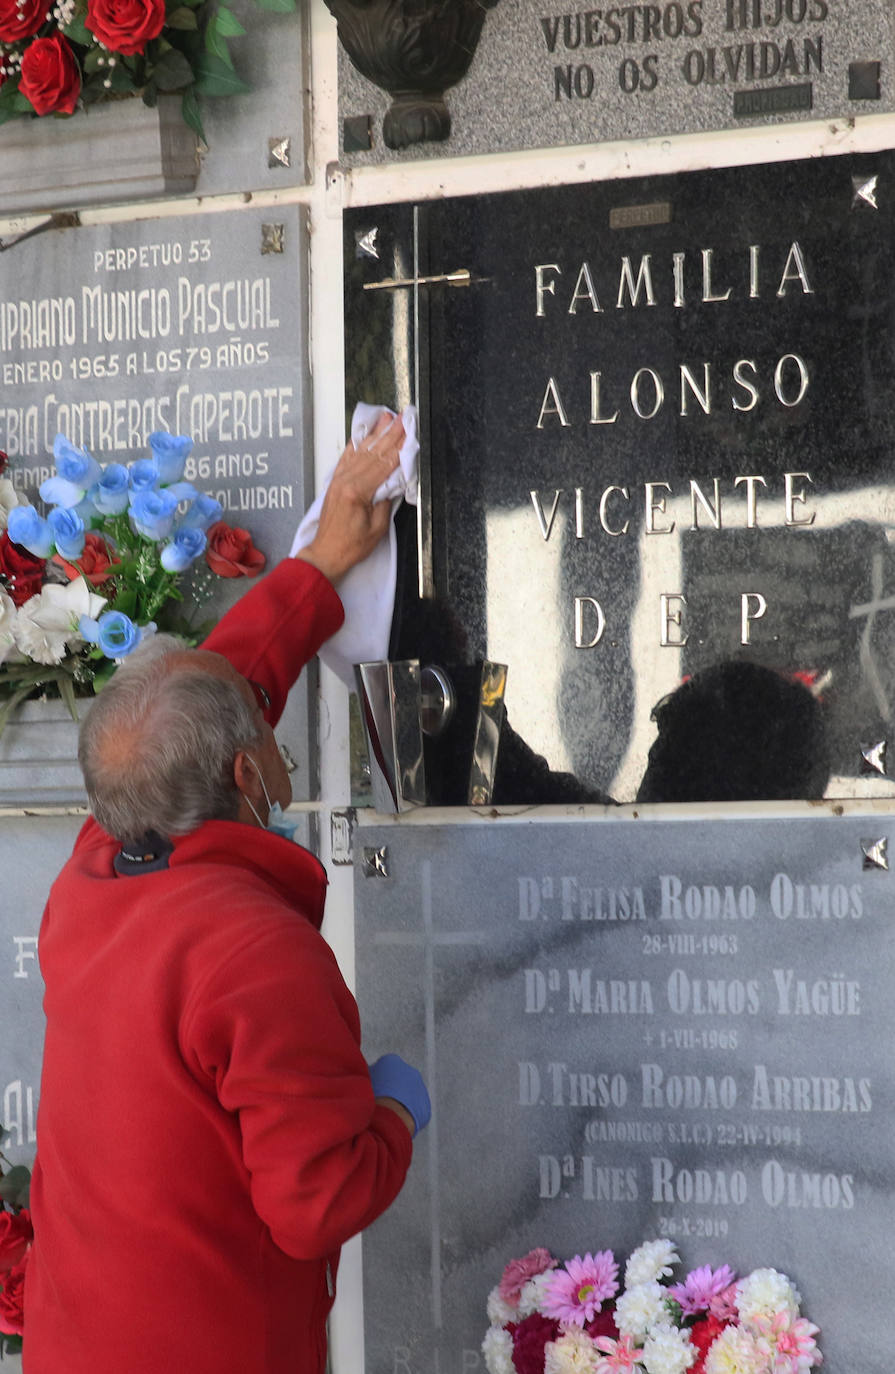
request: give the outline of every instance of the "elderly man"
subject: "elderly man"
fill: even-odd
[[[303,665],[341,624],[342,608],[332,584],[371,551],[388,526],[388,502],[372,506],[372,494],[396,465],[403,432],[384,418],[356,453],[349,445],[331,482],[315,540],[302,554],[275,567],[222,621],[201,651],[159,637],[132,655],[94,705],[82,731],[81,758],[93,812],[51,893],[40,935],[47,1029],[32,1202],[36,1237],[26,1284],[26,1374],[322,1374],[340,1245],[388,1207],[402,1186],[412,1153],[412,1136],[428,1119],[428,1096],[418,1073],[392,1054],[369,1069],[361,1053],[357,1008],[319,931],[327,879],[318,860],[280,834],[291,786],[271,730]]]

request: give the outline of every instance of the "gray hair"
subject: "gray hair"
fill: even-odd
[[[256,714],[235,683],[190,665],[189,651],[175,635],[153,635],[129,655],[97,697],[80,727],[79,758],[92,811],[100,825],[120,843],[137,842],[151,831],[165,837],[188,834],[208,819],[236,819],[241,798],[233,777],[233,761],[238,750],[260,744],[262,737]]]

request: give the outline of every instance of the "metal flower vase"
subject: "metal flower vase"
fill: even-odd
[[[368,79],[393,97],[383,123],[383,137],[387,147],[400,150],[425,141],[444,141],[451,132],[451,117],[444,100],[445,91],[466,77],[477,47],[488,9],[493,8],[500,0],[325,0],[337,22],[340,39],[354,66]]]

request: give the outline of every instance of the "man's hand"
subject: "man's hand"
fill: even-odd
[[[295,555],[313,564],[332,582],[336,583],[348,570],[371,553],[387,530],[391,516],[391,502],[386,500],[373,505],[372,496],[397,467],[405,435],[400,418],[383,414],[373,430],[356,449],[350,440],[338,462],[323,502],[317,532],[311,543]]]

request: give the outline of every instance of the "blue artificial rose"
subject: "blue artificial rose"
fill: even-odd
[[[192,448],[192,439],[187,436],[175,436],[163,431],[150,433],[149,442],[152,453],[160,472],[160,481],[164,485],[180,481],[183,475],[186,458]]]
[[[222,518],[222,506],[217,500],[203,493],[199,493],[188,510],[179,523],[179,528],[196,528],[205,530]]]
[[[55,505],[68,508],[77,506],[84,496],[84,488],[58,475],[41,482],[39,489],[39,493],[43,501],[50,505]]]
[[[43,519],[31,505],[20,505],[9,511],[7,530],[10,540],[24,547],[31,553],[40,558],[47,558],[52,553],[55,541],[53,531],[47,520]]]
[[[88,495],[98,511],[103,515],[117,515],[126,510],[129,503],[129,473],[124,465],[117,463],[110,463],[103,468],[99,479],[89,490]]]
[[[153,490],[160,485],[160,472],[158,464],[152,459],[139,459],[129,465],[129,480],[132,494],[143,491]]]
[[[80,635],[88,642],[97,644],[106,658],[117,659],[125,657],[139,644],[143,636],[143,632],[128,616],[117,610],[107,610],[97,620],[81,615],[78,628]]]
[[[57,472],[61,478],[79,488],[82,494],[99,479],[101,469],[99,463],[85,450],[77,448],[63,434],[57,434],[54,443],[54,454]],[[67,502],[64,504],[75,504],[75,502]]]
[[[183,571],[203,553],[207,543],[205,532],[195,527],[180,527],[175,531],[172,541],[163,548],[161,554],[161,564],[169,573],[178,573]]]
[[[177,510],[177,499],[163,489],[157,490],[138,491],[132,498],[130,512],[132,522],[136,530],[145,537],[154,541],[160,541],[167,538],[171,531]]]
[[[57,506],[48,514],[48,522],[53,532],[57,552],[65,559],[75,559],[83,552],[85,541],[85,524],[75,510]]]

